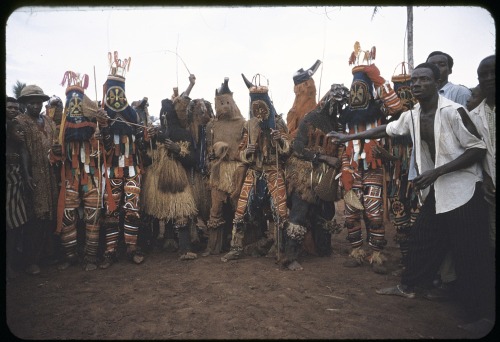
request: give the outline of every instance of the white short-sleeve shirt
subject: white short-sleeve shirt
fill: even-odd
[[[457,109],[462,106],[440,95],[434,123],[435,150],[435,163],[433,163],[426,144],[421,140],[420,131],[420,104],[416,105],[413,110],[404,112],[399,119],[387,124],[386,131],[389,136],[411,135],[413,143],[419,174],[448,163],[456,159],[468,149],[475,148],[486,148],[485,143],[467,130]],[[478,162],[468,167],[440,176],[434,183],[436,203],[436,213],[442,213],[450,211],[463,205],[471,199],[475,190],[476,182],[482,181],[482,172]],[[422,191],[423,200],[429,194],[429,187]]]

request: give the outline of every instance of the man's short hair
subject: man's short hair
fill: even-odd
[[[426,62],[428,61],[430,57],[437,55],[444,55],[447,59],[448,66],[450,70],[451,71],[454,64],[453,58],[448,54],[441,51],[432,51],[428,56]]]
[[[6,98],[6,102],[17,103],[18,103],[18,100],[17,99],[13,97],[7,96]]]
[[[440,79],[440,72],[439,68],[435,65],[431,63],[426,62],[420,64],[416,67],[413,69],[415,70],[419,68],[427,68],[431,69],[432,72],[436,82],[437,81]]]

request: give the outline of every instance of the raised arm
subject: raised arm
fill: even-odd
[[[194,74],[190,74],[189,79],[190,84],[189,84],[187,88],[181,95],[182,96],[189,96],[190,93],[195,84],[196,78]]]

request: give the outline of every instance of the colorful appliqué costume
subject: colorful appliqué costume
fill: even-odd
[[[364,257],[364,252],[360,249],[363,243],[361,219],[364,219],[367,233],[367,241],[373,252],[374,257],[378,258],[380,252],[386,244],[385,233],[383,222],[383,175],[382,160],[374,157],[371,149],[384,145],[381,139],[366,139],[364,140],[353,140],[346,143],[345,151],[342,156],[342,169],[341,182],[345,193],[345,211],[346,217],[345,224],[348,230],[347,238],[353,249],[351,256],[361,261]],[[375,47],[369,52],[360,50],[358,41],[352,56],[349,64],[355,64],[352,70],[353,80],[351,87],[348,107],[340,114],[340,120],[348,134],[358,133],[378,126],[384,123],[386,114],[390,114],[401,111],[401,104],[399,99],[388,83],[380,76],[380,72],[375,64],[371,64],[371,60],[375,58]],[[382,111],[382,104],[386,110]],[[360,63],[359,58],[364,56]]]
[[[106,239],[105,258],[114,258],[116,251],[120,232],[123,228],[124,241],[127,246],[127,253],[131,258],[137,251],[137,239],[140,221],[139,202],[141,187],[141,169],[140,154],[137,148],[139,139],[143,138],[144,131],[134,124],[139,124],[139,118],[136,112],[128,103],[125,91],[125,79],[124,75],[130,65],[130,58],[120,61],[116,51],[113,56],[109,52],[110,71],[103,88],[104,93],[103,104],[107,114],[111,119],[106,127],[102,127],[101,131],[104,139],[105,154],[103,166],[105,175],[104,206],[106,210],[104,221],[102,226],[105,230]],[[120,226],[120,216],[123,212],[123,226]]]
[[[86,237],[85,239],[84,258],[86,262],[95,264],[97,260],[99,237],[100,215],[102,207],[102,196],[98,144],[94,137],[96,125],[90,118],[84,115],[83,103],[84,99],[84,91],[88,86],[88,75],[81,75],[71,71],[66,71],[61,86],[67,83],[66,94],[66,100],[59,137],[62,148],[62,154],[59,158],[51,154],[51,159],[61,161],[61,189],[59,194],[57,231],[60,235],[62,245],[66,259],[74,263],[77,259],[77,227],[78,209],[83,202],[83,207]]]

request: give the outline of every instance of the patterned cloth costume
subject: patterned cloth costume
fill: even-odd
[[[387,140],[389,145],[388,148],[389,152],[394,158],[386,162],[389,177],[387,191],[390,204],[389,208],[396,231],[395,240],[399,245],[402,256],[402,264],[404,264],[408,249],[408,240],[411,228],[415,222],[419,212],[419,206],[418,199],[413,187],[413,183],[408,180],[413,145],[410,137],[406,136],[394,137]],[[410,75],[406,73],[405,63],[402,63],[402,73],[398,75],[394,75],[391,80],[393,83],[395,92],[401,100],[402,108],[402,112],[412,109],[417,101],[412,95],[410,87]],[[399,113],[392,116],[388,121],[396,120],[399,116]]]
[[[356,262],[352,266],[359,265],[363,262],[365,255],[361,247],[363,243],[361,219],[364,218],[367,234],[367,241],[373,252],[369,259],[370,263],[383,264],[380,252],[386,244],[383,220],[383,175],[382,160],[373,156],[372,149],[382,145],[380,139],[365,140],[355,140],[347,142],[345,151],[342,156],[342,168],[341,183],[345,193],[345,210],[346,218],[345,222],[348,232],[347,239],[350,243],[352,248],[351,255]],[[381,109],[382,103],[386,108],[386,113],[390,115],[401,110],[401,104],[396,94],[380,75],[378,68],[370,62],[375,58],[375,46],[370,52],[361,50],[358,42],[356,42],[354,51],[349,62],[356,65],[352,68],[353,78],[350,91],[349,106],[340,114],[340,122],[344,125],[348,134],[357,133],[378,126],[384,122],[384,113]],[[379,97],[383,101],[376,101]]]
[[[102,197],[100,167],[98,157],[97,141],[94,137],[96,123],[85,116],[83,111],[84,91],[88,86],[88,75],[81,75],[71,71],[66,71],[61,86],[67,83],[66,94],[66,101],[62,119],[59,137],[62,148],[62,156],[51,155],[52,159],[61,161],[61,189],[59,194],[57,231],[60,235],[63,250],[68,263],[73,263],[77,261],[77,227],[78,209],[83,202],[83,207],[86,237],[85,239],[84,258],[88,270],[96,268],[99,237],[100,214],[102,206]]]
[[[340,158],[343,147],[333,143],[330,139],[326,138],[326,134],[332,131],[339,131],[337,116],[347,102],[349,89],[341,85],[334,84],[331,89],[323,98],[317,108],[307,114],[301,122],[292,145],[294,154],[288,159],[286,168],[288,197],[292,200],[285,242],[285,264],[296,262],[300,246],[307,230],[311,230],[318,255],[326,256],[331,254],[331,233],[337,229],[336,221],[332,221],[335,214],[335,207],[334,202],[337,198],[337,181],[336,177],[338,170],[328,164],[319,157],[326,156]]]
[[[206,128],[207,138],[207,150],[210,156],[209,168],[210,174],[209,183],[211,191],[211,200],[210,217],[207,224],[209,233],[209,237],[206,254],[219,254],[224,244],[223,238],[225,225],[229,215],[232,223],[234,216],[234,210],[228,207],[232,194],[239,191],[236,177],[237,171],[242,164],[239,160],[239,145],[245,120],[240,111],[233,98],[233,93],[229,90],[228,83],[229,79],[225,78],[223,83],[220,88],[215,90],[215,118],[208,123]]]
[[[187,129],[188,125],[187,116],[187,107],[190,101],[188,97],[180,95],[173,100],[167,99],[162,100],[162,106],[160,116],[162,124],[161,132],[153,141],[153,149],[148,151],[153,163],[147,168],[144,186],[143,202],[142,206],[146,213],[159,220],[163,220],[172,225],[178,235],[181,259],[190,253],[190,234],[189,227],[198,212],[191,185],[188,175],[188,169],[197,165],[191,135]],[[167,139],[173,142],[178,148],[178,152],[174,152],[168,149],[166,145]],[[179,115],[176,113],[184,113]]]
[[[105,230],[106,242],[104,261],[100,266],[105,269],[112,263],[116,256],[119,234],[123,230],[124,241],[127,247],[127,254],[134,262],[139,263],[143,260],[141,252],[137,248],[137,237],[140,223],[139,200],[141,189],[141,167],[138,148],[139,142],[143,137],[144,132],[138,128],[139,118],[136,112],[128,103],[125,92],[125,73],[130,67],[130,58],[123,60],[118,59],[118,55],[116,51],[114,55],[108,54],[110,66],[110,71],[103,88],[103,106],[111,120],[106,127],[102,127],[101,131],[103,135],[105,152],[105,156],[103,166],[105,178],[104,205],[106,212],[102,226]],[[120,221],[120,215],[123,215],[123,225]]]
[[[242,140],[239,147],[240,153],[240,158],[248,167],[238,200],[234,219],[231,246],[231,251],[221,259],[225,261],[238,258],[241,254],[243,249],[243,241],[245,234],[245,215],[252,216],[251,210],[253,201],[260,201],[269,200],[273,218],[279,229],[285,228],[288,223],[288,216],[286,204],[286,192],[284,178],[284,160],[290,151],[290,144],[288,134],[288,130],[284,121],[277,113],[268,94],[268,87],[253,84],[242,74],[244,80],[250,92],[250,119],[245,123]],[[277,130],[280,134],[280,141],[273,141],[271,134],[271,130]],[[255,152],[247,156],[246,149],[248,145],[255,145]]]

